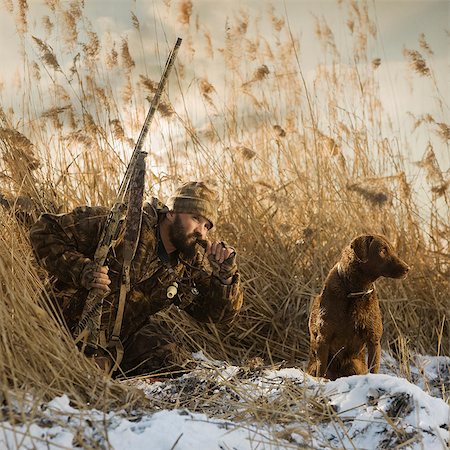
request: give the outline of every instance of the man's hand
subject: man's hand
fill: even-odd
[[[110,291],[109,285],[111,281],[108,275],[108,267],[106,266],[100,267],[93,262],[85,265],[81,277],[81,285],[87,289],[98,289],[106,292]]]
[[[207,242],[206,252],[208,259],[213,269],[213,275],[217,277],[224,284],[228,285],[232,283],[232,276],[237,272],[236,257],[236,252],[234,248],[226,245],[224,242],[211,242]]]

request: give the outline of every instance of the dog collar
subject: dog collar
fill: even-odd
[[[374,291],[374,288],[372,288],[366,291],[354,292],[350,292],[352,293],[347,294],[347,298],[363,297],[370,294]]]
[[[351,292],[347,294],[347,298],[353,298],[364,297],[370,294],[374,291],[374,287],[365,291],[353,292]],[[337,271],[339,276],[344,283],[345,286],[345,281],[345,277],[342,270],[340,263],[338,263],[337,266]]]

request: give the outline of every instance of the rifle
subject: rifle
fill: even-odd
[[[103,226],[102,233],[93,258],[98,267],[104,266],[111,250],[115,244],[123,223],[125,211],[127,211],[125,220],[126,224],[124,239],[124,262],[122,271],[121,296],[124,300],[119,302],[118,316],[123,313],[124,302],[126,293],[130,288],[129,274],[131,262],[135,252],[139,236],[142,217],[142,204],[144,188],[146,151],[142,151],[144,140],[147,135],[152,120],[160,102],[160,99],[180,46],[182,39],[178,38],[173,49],[169,55],[162,75],[128,165],[119,189],[117,198]],[[82,342],[84,351],[88,356],[95,354],[98,348],[104,297],[108,294],[99,289],[91,289],[88,294],[80,320],[74,334],[76,343]],[[120,332],[121,316],[120,321],[116,320],[113,335],[117,340]],[[128,203],[126,198],[128,193]]]

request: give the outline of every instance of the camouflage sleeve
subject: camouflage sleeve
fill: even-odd
[[[243,293],[241,287],[240,274],[237,272],[233,277],[231,285],[222,284],[219,279],[212,275],[207,263],[198,263],[198,268],[193,275],[194,281],[199,294],[189,306],[185,309],[191,316],[200,321],[205,322],[211,321],[216,323],[223,322],[223,323],[231,321],[237,314],[242,307],[243,299]]]
[[[36,223],[30,228],[30,240],[39,263],[51,274],[63,282],[79,286],[82,271],[86,263],[91,262],[105,221],[109,210],[103,207],[91,207],[83,206],[75,209],[70,213],[57,215],[51,214],[42,214]]]

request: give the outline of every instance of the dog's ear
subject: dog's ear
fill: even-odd
[[[357,237],[351,242],[350,246],[353,251],[355,255],[356,260],[364,263],[368,261],[369,252],[369,248],[375,236],[369,235],[362,235]]]

